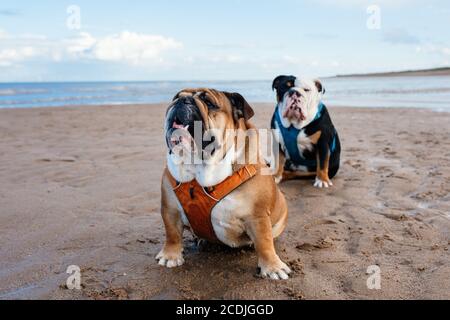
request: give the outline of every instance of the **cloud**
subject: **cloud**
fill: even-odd
[[[135,65],[152,64],[156,62],[161,61],[163,53],[168,51],[182,48],[182,43],[170,38],[159,35],[151,35],[135,33],[127,31],[124,31],[119,34],[112,35],[97,39],[88,33],[80,33],[78,37],[66,41],[68,53],[74,57],[94,59],[104,61],[129,63]]]
[[[330,33],[323,33],[317,32],[319,33],[308,33],[304,35],[308,38],[320,40],[330,40],[337,39],[338,37],[338,35]]]
[[[44,40],[45,43],[46,37],[42,36],[30,34],[24,34],[17,36],[10,35],[5,30],[0,30],[0,67],[6,67],[13,66],[23,61],[29,60],[38,57],[45,57],[46,53],[48,49],[46,44],[42,46],[40,43]]]
[[[171,38],[167,38],[159,35],[151,35],[139,34],[125,31],[117,35],[110,36],[102,39],[95,43],[93,50],[94,55],[97,59],[107,61],[125,61],[136,65],[149,62],[160,59],[162,53],[170,50],[182,48],[182,43]]]
[[[17,62],[19,62],[28,59],[37,55],[38,54],[34,48],[32,47],[20,47],[22,48],[12,49],[6,49],[0,50],[0,66],[10,66]]]
[[[206,57],[205,60],[206,60],[213,63],[232,63],[230,64],[243,63],[248,61],[243,57],[244,56],[233,54],[226,54],[224,55],[214,55]]]
[[[210,43],[204,44],[205,47],[216,49],[224,50],[228,50],[232,49],[234,50],[238,49],[239,50],[244,49],[242,50],[249,49],[253,49],[257,47],[258,46],[254,43],[250,42],[241,43],[223,42],[214,42]]]
[[[162,62],[165,53],[182,48],[182,43],[173,39],[158,35],[143,34],[124,31],[118,34],[97,38],[86,32],[81,32],[77,36],[60,40],[49,40],[45,36],[28,34],[15,36],[9,34],[4,31],[0,30],[0,54],[0,66],[10,66],[19,62],[32,59],[37,57],[53,61],[74,60],[94,60],[137,65],[154,65]]]
[[[20,40],[28,41],[39,40],[45,40],[48,38],[45,36],[36,34],[28,33],[22,34],[15,36],[8,33],[4,30],[0,29],[0,39],[4,40],[8,40],[11,42],[16,42]],[[5,45],[7,44],[2,44]]]
[[[413,35],[412,35],[405,30],[403,29],[393,29],[383,33],[383,41],[392,44],[403,44],[407,45],[418,44],[421,42],[419,38]]]
[[[90,51],[97,41],[93,36],[86,32],[81,32],[76,36],[68,39],[64,39],[63,41],[65,49],[70,56],[74,58],[79,58],[88,57]]]
[[[450,46],[448,46],[440,44],[435,44],[429,43],[416,47],[416,52],[420,53],[431,54],[437,54],[444,57],[449,57],[450,55]]]

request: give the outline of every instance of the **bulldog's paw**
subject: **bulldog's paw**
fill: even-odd
[[[319,188],[328,188],[332,186],[333,186],[331,180],[327,179],[328,180],[323,180],[317,177],[314,183],[314,187]]]
[[[277,257],[277,261],[274,263],[269,264],[260,262],[258,265],[260,269],[260,275],[264,278],[269,278],[273,280],[285,280],[289,278],[289,274],[291,273],[291,269],[282,261]]]
[[[165,267],[170,268],[178,267],[184,264],[184,259],[182,253],[183,252],[179,250],[175,251],[175,250],[171,251],[164,249],[159,252],[160,253],[156,256],[156,260],[158,260],[158,264]]]

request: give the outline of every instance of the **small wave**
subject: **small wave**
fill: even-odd
[[[0,96],[9,96],[26,95],[35,94],[48,93],[48,90],[44,89],[0,89]]]
[[[0,96],[16,95],[16,91],[11,89],[7,89],[3,90],[0,90]]]
[[[111,96],[105,95],[99,95],[95,96],[81,96],[59,97],[52,97],[35,99],[25,100],[8,100],[0,101],[0,104],[5,105],[15,106],[26,105],[40,105],[44,106],[47,104],[61,103],[66,104],[69,102],[74,102],[78,103],[80,102],[87,103],[90,101],[97,101],[102,100],[111,99]]]

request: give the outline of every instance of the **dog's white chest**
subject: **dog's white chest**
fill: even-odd
[[[211,215],[211,221],[215,232],[218,239],[225,244],[231,247],[239,247],[251,244],[250,240],[246,234],[245,220],[250,214],[249,209],[244,204],[246,203],[238,193],[232,193],[220,201],[213,209]]]
[[[305,134],[304,130],[301,130],[297,137],[297,144],[301,155],[303,155],[303,153],[305,150],[312,151],[314,147],[312,140]]]

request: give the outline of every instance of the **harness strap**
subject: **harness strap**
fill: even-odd
[[[192,231],[198,237],[213,242],[220,242],[215,233],[211,220],[211,213],[216,204],[220,202],[225,197],[237,188],[252,178],[257,174],[257,167],[254,165],[246,165],[223,181],[214,187],[204,188],[195,180],[185,183],[179,183],[170,173],[166,167],[165,174],[169,180],[174,191],[179,201],[190,224]]]
[[[296,128],[292,124],[289,128],[284,127],[280,116],[278,106],[275,111],[273,122],[277,122],[276,123],[284,142],[285,152],[287,152],[290,162],[296,165],[314,166],[314,160],[310,161],[303,158],[299,151],[297,142],[297,138],[301,130]]]

